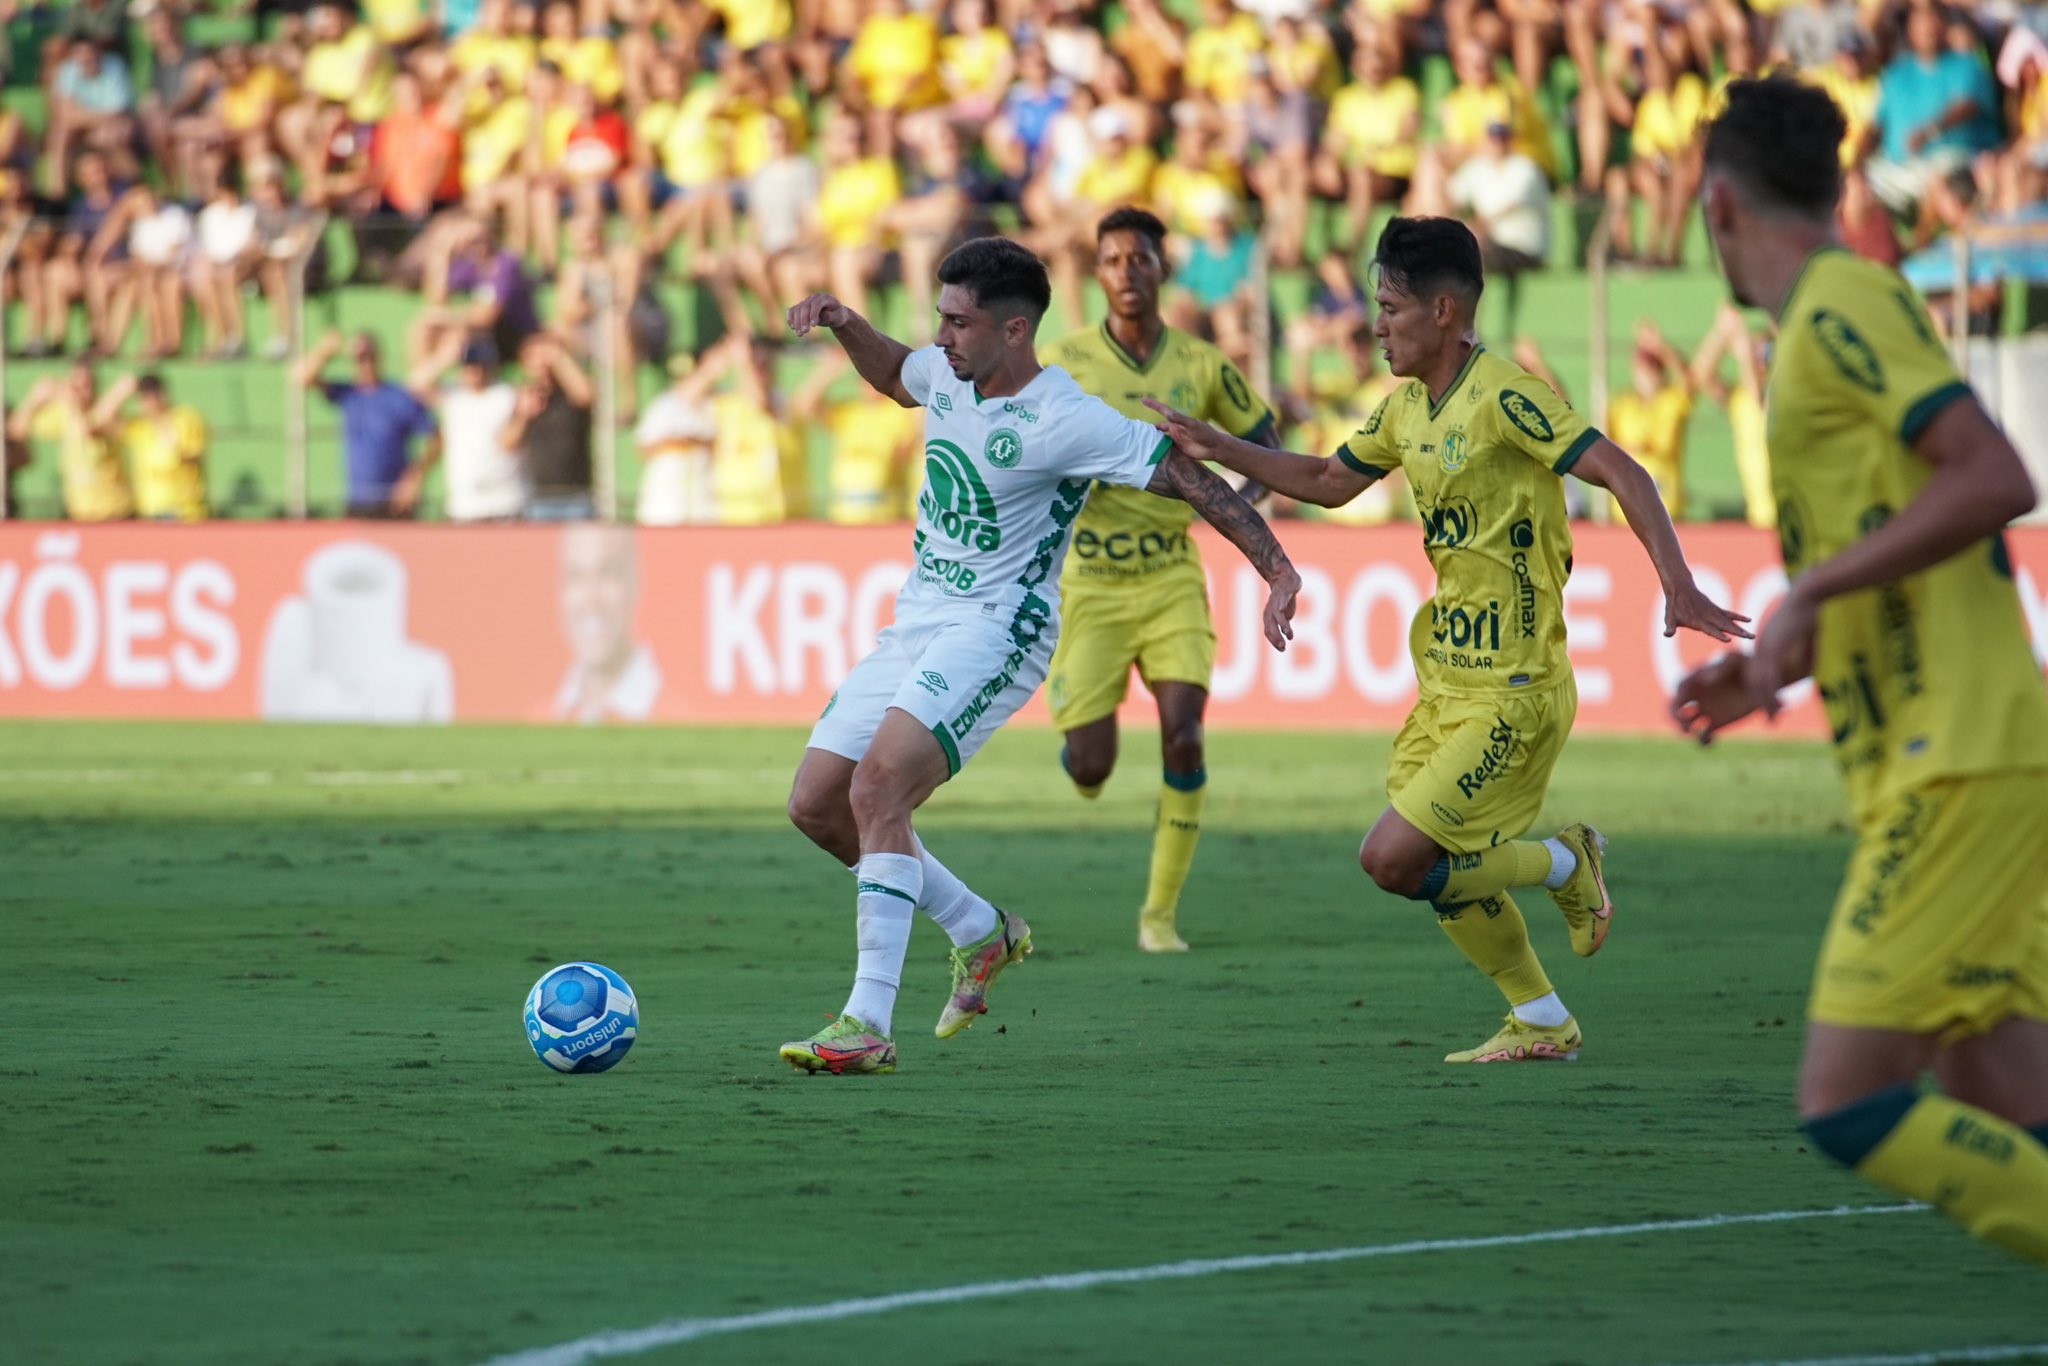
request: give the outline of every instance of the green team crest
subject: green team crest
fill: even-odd
[[[1468,440],[1461,429],[1454,429],[1443,437],[1439,452],[1439,464],[1444,473],[1454,475],[1460,472],[1466,465],[1469,454]]]
[[[1022,458],[1022,440],[1012,428],[1003,427],[991,432],[985,444],[984,456],[988,463],[997,469],[1009,469],[1015,467]]]

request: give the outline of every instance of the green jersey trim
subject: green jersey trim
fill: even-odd
[[[1782,313],[1789,315],[1792,311],[1792,304],[1800,289],[1807,279],[1815,262],[1824,256],[1836,253],[1848,254],[1848,248],[1837,244],[1825,244],[1811,252],[1801,266],[1785,296]]]
[[[1162,460],[1173,444],[1171,437],[1162,435],[1158,443],[1147,462],[1148,466],[1157,466]]]
[[[1275,435],[1277,428],[1273,414],[1269,409],[1256,426],[1239,439],[1262,445],[1267,444],[1267,440]]]
[[[1385,469],[1365,463],[1352,454],[1348,444],[1341,444],[1333,454],[1340,462],[1357,473],[1373,479],[1384,478],[1390,472]]]
[[[916,898],[903,890],[868,880],[862,880],[857,883],[857,895],[882,894],[900,898],[915,905]]]
[[[1110,332],[1106,320],[1097,326],[1100,334],[1114,356],[1129,369],[1140,375],[1146,374],[1157,364],[1168,347],[1168,341],[1172,329],[1162,326],[1157,342],[1149,358],[1141,363],[1119,343]]]
[[[1442,400],[1430,400],[1428,411],[1430,419],[1434,421],[1439,415],[1442,409],[1456,393],[1485,349],[1484,345],[1475,345],[1458,372],[1445,391]]]
[[[1908,409],[1901,421],[1899,432],[1900,440],[1909,447],[1913,446],[1939,413],[1954,401],[1971,396],[1972,392],[1968,384],[1959,379],[1940,386],[1917,401]]]
[[[946,758],[950,776],[957,776],[961,770],[962,764],[957,745],[952,738],[944,722],[932,726],[932,733],[941,746]]]
[[[1569,472],[1592,445],[1603,438],[1603,434],[1597,429],[1589,427],[1567,450],[1552,467],[1553,471],[1561,476]]]

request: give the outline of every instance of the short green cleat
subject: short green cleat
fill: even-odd
[[[780,1057],[796,1070],[811,1073],[825,1072],[833,1074],[894,1073],[896,1060],[896,1048],[893,1041],[852,1016],[842,1015],[810,1038],[784,1044],[779,1051]]]
[[[977,1016],[987,1012],[986,996],[996,977],[1009,964],[1021,962],[1033,949],[1030,928],[1022,918],[997,909],[998,926],[987,938],[971,946],[955,948],[949,954],[952,966],[952,993],[934,1030],[939,1039],[951,1038],[970,1026]]]
[[[1562,1061],[1577,1061],[1582,1041],[1581,1030],[1569,1015],[1561,1026],[1543,1027],[1526,1023],[1510,1012],[1503,1027],[1485,1042],[1472,1049],[1449,1053],[1443,1061],[1453,1064]]]
[[[1608,840],[1594,828],[1582,823],[1567,827],[1555,837],[1577,856],[1577,867],[1563,886],[1548,893],[1567,921],[1572,949],[1578,956],[1589,957],[1598,952],[1608,937],[1614,907],[1604,884],[1603,862]]]

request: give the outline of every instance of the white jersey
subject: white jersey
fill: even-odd
[[[1172,443],[1152,426],[1125,417],[1086,392],[1060,367],[1046,367],[1015,396],[981,399],[970,381],[956,378],[939,347],[915,350],[901,367],[902,388],[925,409],[925,469],[914,545],[916,564],[897,600],[897,620],[959,613],[966,607],[983,616],[1013,607],[1013,632],[1020,647],[1032,644],[1057,621],[1060,571],[1073,525],[1093,481],[1143,489]]]

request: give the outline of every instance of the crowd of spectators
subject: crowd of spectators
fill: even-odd
[[[932,265],[953,242],[991,229],[1017,234],[1051,264],[1059,327],[1085,316],[1093,222],[1115,205],[1148,204],[1174,231],[1172,323],[1207,334],[1255,374],[1252,351],[1269,345],[1291,418],[1311,436],[1341,425],[1378,391],[1357,264],[1377,215],[1393,209],[1463,215],[1479,234],[1515,334],[1517,284],[1583,250],[1556,225],[1605,217],[1615,259],[1651,271],[1678,264],[1694,209],[1700,123],[1728,77],[1787,68],[1827,87],[1848,113],[1846,235],[1858,250],[1889,261],[1963,224],[2025,215],[2048,195],[2048,24],[2041,5],[1880,0],[482,0],[382,0],[190,12],[173,0],[81,0],[61,8],[0,0],[16,50],[35,53],[42,119],[0,112],[0,223],[22,232],[4,280],[14,354],[77,362],[14,408],[9,438],[54,443],[72,516],[204,516],[205,422],[171,401],[156,368],[175,357],[290,359],[289,376],[339,410],[351,514],[414,516],[426,470],[439,461],[450,519],[591,516],[593,425],[611,412],[642,456],[639,515],[651,522],[897,519],[907,510],[917,430],[848,382],[833,368],[789,363],[781,310],[810,289],[831,289],[858,309],[899,288],[912,341],[929,333]],[[385,359],[375,336],[290,336],[287,271],[309,265],[317,288],[336,231],[352,238],[352,278],[415,294],[401,357]],[[669,309],[678,285],[700,293],[725,340],[673,355]],[[1695,368],[1649,330],[1635,348],[1641,386],[1666,391]],[[1302,316],[1274,321],[1262,272],[1303,272],[1313,300]],[[805,432],[833,433],[829,483],[810,488]],[[92,362],[139,355],[145,372],[99,393]],[[1678,404],[1648,402],[1645,432],[1671,428]],[[641,374],[667,382],[643,405]],[[245,38],[201,44],[194,29]]]

